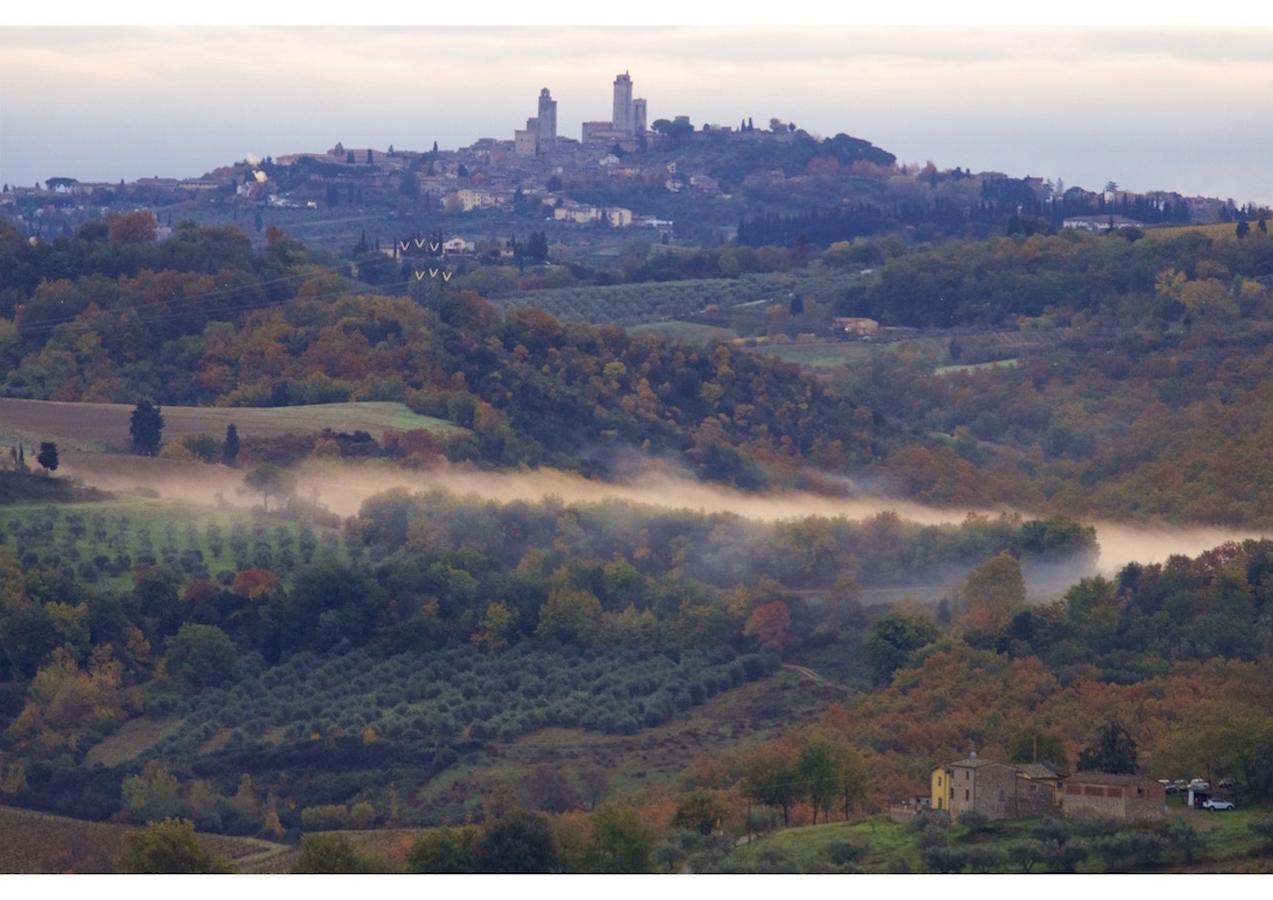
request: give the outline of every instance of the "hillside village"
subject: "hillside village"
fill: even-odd
[[[761,229],[740,226],[809,209],[871,210],[918,232],[1062,227],[1093,231],[1160,224],[1234,221],[1251,212],[1232,200],[1159,191],[1134,192],[1110,183],[1098,191],[1066,185],[1059,180],[904,163],[866,141],[844,135],[822,138],[775,117],[760,125],[747,116],[735,124],[695,124],[684,114],[648,120],[647,100],[632,97],[633,79],[625,72],[614,79],[612,120],[584,123],[578,138],[558,133],[556,103],[547,87],[539,93],[536,114],[509,137],[487,137],[457,149],[370,148],[335,144],[328,149],[246,159],[188,178],[154,176],[116,183],[80,181],[63,172],[34,185],[2,185],[0,213],[33,237],[53,239],[107,213],[149,209],[157,215],[161,240],[180,219],[239,222],[260,237],[264,225],[276,224],[314,244],[347,251],[358,235],[387,252],[402,234],[440,229],[467,242],[543,228],[556,246],[568,246],[642,237],[655,244],[697,246],[736,241],[774,243]],[[859,216],[840,225],[839,240],[871,233],[884,225]]]

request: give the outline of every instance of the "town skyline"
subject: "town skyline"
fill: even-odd
[[[352,36],[321,29],[120,30],[107,36],[75,30],[54,35],[46,29],[5,29],[0,77],[8,99],[0,111],[0,179],[21,185],[59,175],[91,180],[196,175],[234,159],[320,149],[339,141],[352,146],[461,147],[487,136],[505,139],[535,110],[536,93],[546,85],[559,105],[557,134],[577,135],[583,123],[613,118],[609,85],[616,72],[631,71],[653,108],[648,120],[688,115],[696,126],[780,117],[818,135],[849,133],[891,150],[903,161],[1061,178],[1068,184],[1098,185],[1110,180],[1137,191],[1160,189],[1261,201],[1273,197],[1273,179],[1257,151],[1273,137],[1273,125],[1240,114],[1273,86],[1273,64],[1260,51],[1262,32],[1207,32],[1187,41],[1181,32],[1157,31],[1129,41],[1127,32],[1051,30],[1049,44],[1023,64],[1027,34],[1006,29],[948,33],[892,29],[791,29],[766,42],[758,29],[356,29]],[[1150,89],[1135,73],[1166,56],[1177,63]],[[476,39],[499,51],[500,63],[471,63]],[[315,91],[322,92],[324,116],[313,115]],[[1005,67],[1017,67],[1015,79],[999,78]],[[275,75],[264,75],[270,47]],[[1182,118],[1193,126],[1167,135]],[[1163,91],[1163,77],[1180,82]]]

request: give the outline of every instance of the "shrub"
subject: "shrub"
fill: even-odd
[[[936,846],[923,850],[922,857],[925,865],[931,873],[950,874],[962,872],[968,864],[968,855],[965,851],[955,848]]]

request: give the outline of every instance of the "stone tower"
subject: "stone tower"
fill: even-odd
[[[634,115],[632,97],[632,81],[627,71],[616,77],[613,84],[613,112],[612,123],[614,130],[631,135],[634,131],[633,122]]]
[[[549,89],[545,86],[540,93],[538,103],[538,139],[540,152],[546,151],[556,139],[557,133],[557,103],[551,96]]]

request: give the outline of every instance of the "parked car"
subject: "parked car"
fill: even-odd
[[[1218,787],[1224,790],[1230,790],[1235,786],[1235,782],[1233,778],[1225,778],[1219,782]]]
[[[1195,791],[1206,791],[1210,790],[1209,782],[1198,778],[1189,781],[1188,788]]]
[[[1234,810],[1235,806],[1233,802],[1222,800],[1206,800],[1203,804],[1203,808],[1213,811],[1230,811]]]

